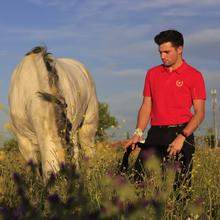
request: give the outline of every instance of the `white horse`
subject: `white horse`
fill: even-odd
[[[95,87],[92,79],[87,69],[79,62],[73,59],[61,58],[55,58],[42,47],[37,47],[28,52],[15,69],[12,76],[9,92],[9,102],[11,122],[12,129],[17,137],[19,149],[26,161],[32,161],[37,164],[39,163],[39,154],[44,178],[48,178],[49,174],[58,172],[60,168],[60,164],[65,162],[65,153],[64,146],[70,143],[74,146],[74,157],[78,162],[79,144],[86,155],[90,156],[94,155],[94,139],[98,123],[98,104]]]

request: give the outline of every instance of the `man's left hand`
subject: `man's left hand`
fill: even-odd
[[[167,150],[168,151],[170,156],[174,156],[178,154],[181,150],[183,146],[185,139],[185,137],[180,134],[181,135],[178,135],[175,139],[169,146]]]

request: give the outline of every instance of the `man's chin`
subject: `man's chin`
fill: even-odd
[[[170,67],[172,65],[168,63],[164,63],[162,64],[166,67]]]

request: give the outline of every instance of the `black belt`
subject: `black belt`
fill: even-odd
[[[186,125],[187,125],[188,122],[185,123],[173,125],[154,125],[150,127],[161,128],[171,128],[184,127]]]

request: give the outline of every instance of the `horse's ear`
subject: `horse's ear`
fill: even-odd
[[[43,50],[45,54],[47,50],[46,46],[38,46],[34,47],[33,50],[32,48],[30,52],[29,50],[29,52],[25,54],[26,56],[32,54],[32,53],[36,54],[42,52]]]

